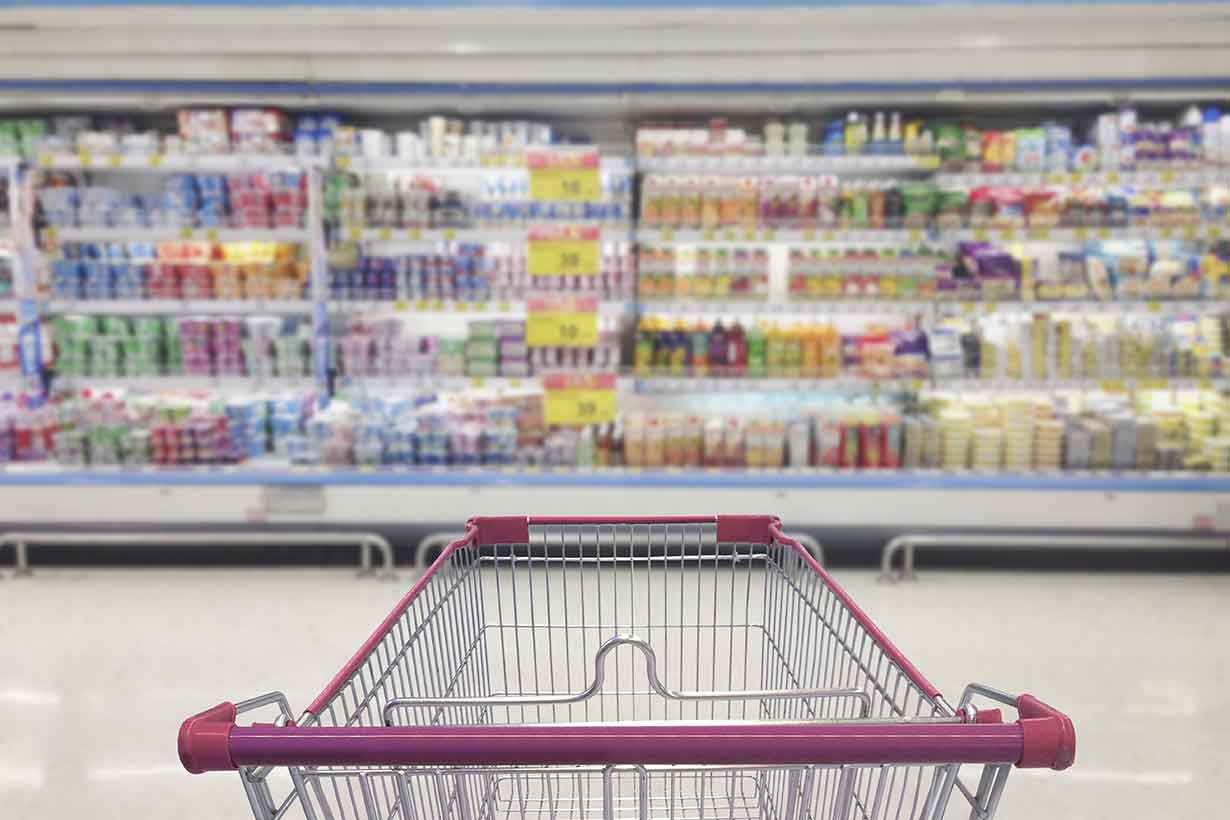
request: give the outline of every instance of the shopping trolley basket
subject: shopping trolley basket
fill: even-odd
[[[970,686],[954,709],[814,560],[767,515],[612,519],[499,517],[471,519],[464,536],[448,548],[298,719],[278,692],[238,704],[224,703],[184,721],[179,734],[180,759],[190,772],[238,769],[256,818],[274,818],[292,811],[313,819],[367,818],[390,820],[612,820],[616,818],[815,820],[943,817],[954,787],[968,800],[977,819],[993,815],[1012,766],[1064,769],[1075,759],[1075,732],[1068,717],[1028,695],[1013,697],[986,687]],[[276,704],[282,714],[272,724],[236,725],[237,714]],[[998,709],[975,709],[975,696],[1014,705],[1016,721],[1004,723]],[[959,775],[963,763],[980,766],[978,783],[970,788]]]

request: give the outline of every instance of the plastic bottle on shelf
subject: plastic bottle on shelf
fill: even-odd
[[[747,363],[747,346],[744,328],[736,319],[731,328],[727,341],[728,350],[727,361],[732,377],[740,378],[745,375]]]
[[[709,375],[709,337],[703,321],[697,320],[692,326],[690,333],[691,360],[690,369],[693,376],[703,378]]]
[[[670,347],[669,372],[671,376],[680,377],[687,374],[691,360],[691,335],[684,321],[681,319],[676,321],[670,332]]]
[[[767,341],[766,336],[759,324],[753,323],[748,329],[746,334],[747,356],[747,377],[752,378],[760,378],[765,376],[767,367]]]
[[[714,376],[723,377],[729,375],[728,348],[728,336],[720,316],[710,332],[708,346],[710,370]]]

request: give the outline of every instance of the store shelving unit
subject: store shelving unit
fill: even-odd
[[[972,509],[1004,526],[1183,530],[1195,528],[1230,529],[1230,514],[1217,499],[1230,489],[1226,477],[1183,473],[984,474],[968,472],[874,470],[574,469],[543,467],[354,468],[288,467],[265,460],[235,466],[82,469],[12,464],[0,470],[0,484],[23,512],[20,522],[183,521],[297,520],[330,522],[432,520],[451,504],[490,511],[597,513],[609,506],[614,489],[623,505],[650,513],[693,509],[699,492],[718,505],[772,509],[801,526],[959,527],[969,524]],[[45,242],[174,241],[302,243],[308,247],[312,271],[310,298],[293,300],[41,300],[40,313],[110,316],[274,315],[312,318],[314,339],[329,342],[333,323],[351,313],[399,313],[419,319],[488,319],[526,315],[524,297],[463,301],[427,299],[343,300],[329,297],[324,222],[320,213],[321,173],[416,174],[473,184],[490,177],[520,178],[529,173],[523,162],[465,164],[360,156],[109,154],[78,152],[35,155],[28,164],[31,169],[135,176],[139,174],[309,171],[315,204],[306,227],[277,229],[94,227],[46,229]],[[987,227],[869,230],[752,227],[666,228],[580,218],[564,224],[602,228],[601,240],[685,247],[768,247],[782,260],[789,248],[951,249],[959,241],[1075,244],[1093,240],[1144,239],[1210,242],[1230,237],[1230,225],[1200,222],[1132,227]],[[1177,187],[1230,182],[1230,171],[1175,166],[1100,173],[980,174],[943,172],[934,155],[842,157],[827,156],[602,158],[602,172],[757,176],[808,174],[865,180],[870,184],[928,179],[941,187],[1143,185]],[[927,324],[947,316],[1050,312],[1202,316],[1230,313],[1230,302],[1178,300],[1007,302],[987,301],[791,300],[779,282],[766,301],[612,299],[599,304],[599,316],[611,320],[653,315],[678,317],[779,316],[787,322],[805,318],[881,316]],[[1204,390],[1229,386],[1221,379],[990,380],[957,378],[731,379],[633,375],[626,366],[616,384],[621,397],[670,397],[744,392],[865,396],[930,393],[1045,394],[1068,391]],[[318,359],[315,377],[280,379],[193,377],[66,377],[60,382],[75,389],[232,394],[279,391],[322,392],[326,382],[341,396],[394,396],[409,392],[515,395],[542,391],[542,378],[368,376],[326,378]],[[391,254],[449,243],[524,243],[533,224],[448,228],[341,226],[328,231],[330,241],[356,242]],[[323,495],[325,512],[315,517],[270,509],[263,489],[288,486]],[[43,498],[48,485],[64,490],[54,506]],[[104,504],[93,491],[107,485],[113,504]],[[156,493],[166,493],[169,501],[150,503]],[[883,504],[888,490],[894,491],[894,505]]]

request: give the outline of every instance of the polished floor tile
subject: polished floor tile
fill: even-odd
[[[301,710],[396,601],[414,576],[405,571],[397,582],[356,579],[346,571],[285,569],[101,570],[41,570],[33,579],[0,580],[0,818],[243,818],[251,815],[236,775],[189,776],[180,769],[175,750],[176,729],[185,716],[215,703],[279,689]],[[837,572],[849,591],[953,702],[970,680],[1034,694],[1069,712],[1079,728],[1078,763],[1066,773],[1013,771],[999,818],[1186,818],[1219,816],[1223,812],[1225,741],[1230,734],[1230,644],[1230,576],[952,572],[926,572],[918,583],[882,586],[868,570]],[[955,799],[949,817],[964,816]]]

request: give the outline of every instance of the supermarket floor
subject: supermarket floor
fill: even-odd
[[[398,582],[356,580],[347,571],[282,569],[154,570],[42,570],[33,579],[0,581],[0,816],[15,818],[242,818],[252,816],[235,775],[189,776],[176,761],[175,736],[182,717],[218,702],[282,688],[297,711],[311,699],[401,594],[414,573],[404,570]],[[931,679],[955,700],[968,680],[1034,693],[1071,713],[1079,733],[1077,766],[1064,773],[1016,771],[1008,781],[1000,818],[1179,818],[1220,816],[1224,809],[1225,743],[1230,734],[1230,639],[1230,575],[926,572],[917,584],[881,586],[869,570],[846,570],[836,576]],[[964,816],[955,797],[949,817]]]

